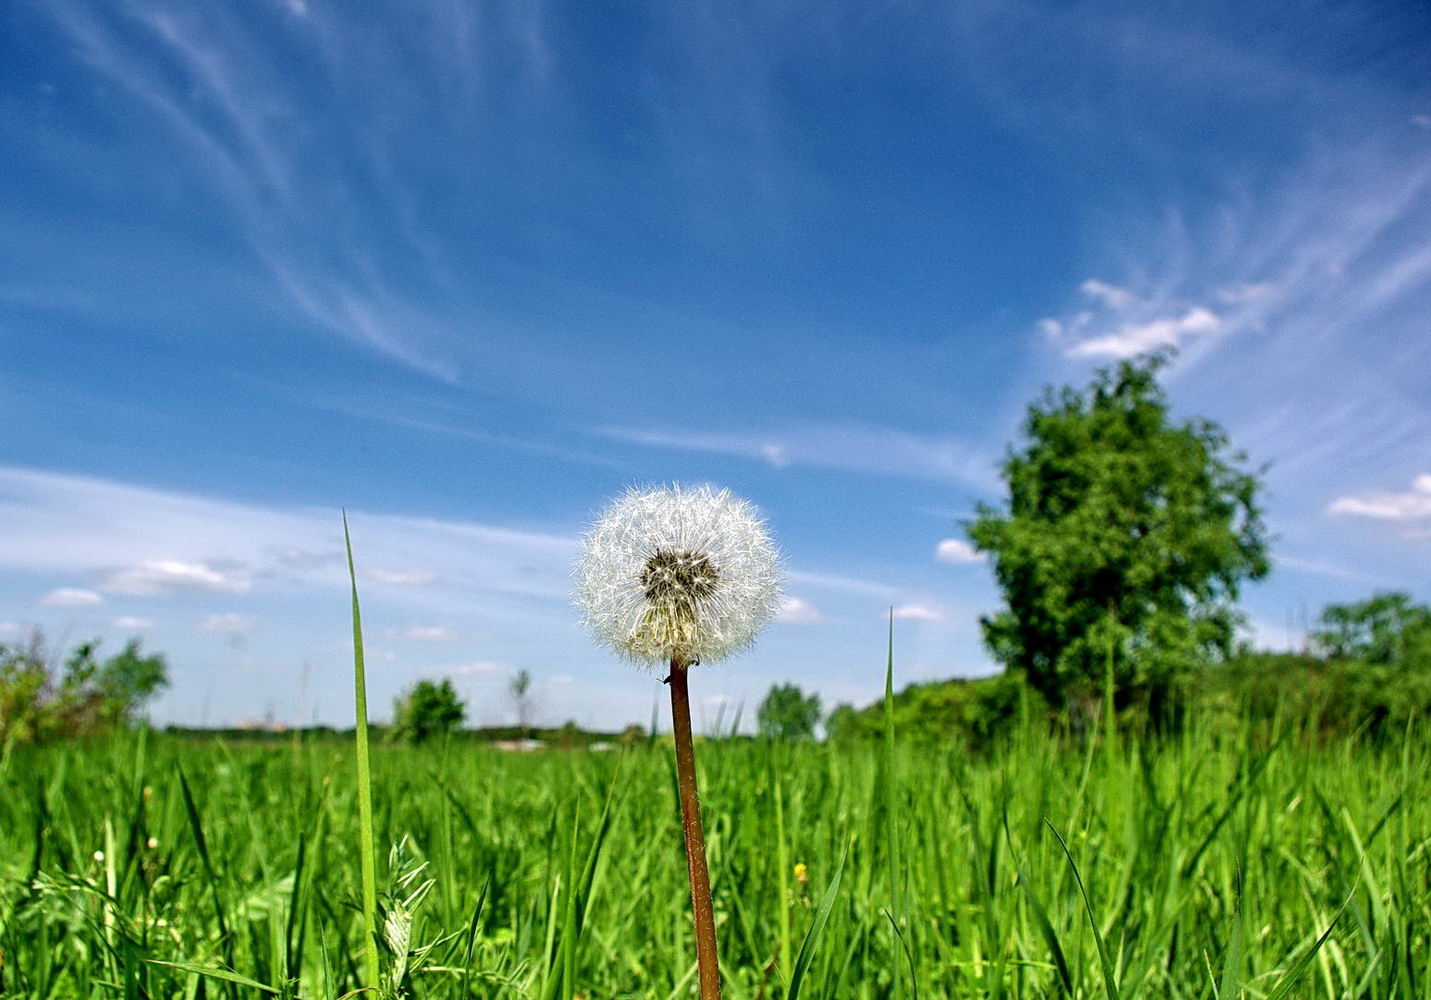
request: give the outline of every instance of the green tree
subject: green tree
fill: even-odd
[[[466,716],[465,706],[457,694],[450,680],[444,679],[439,682],[421,680],[396,700],[394,708],[394,729],[398,737],[412,744],[421,744],[434,737],[448,735],[459,729]]]
[[[95,672],[94,683],[104,703],[104,711],[109,718],[117,722],[132,722],[143,706],[169,684],[166,658],[161,654],[142,655],[140,641],[132,638],[121,652],[110,658]]]
[[[838,743],[845,743],[870,735],[864,722],[861,713],[848,703],[841,703],[831,711],[825,722],[825,728],[828,740]]]
[[[758,709],[758,723],[760,731],[764,736],[781,739],[805,739],[813,737],[821,716],[820,700],[818,694],[805,695],[800,688],[792,684],[773,685]]]
[[[1319,626],[1313,636],[1318,646],[1333,658],[1357,660],[1373,664],[1395,664],[1414,669],[1431,667],[1431,607],[1414,604],[1409,594],[1392,592],[1377,594],[1365,601],[1326,606],[1320,615]]]
[[[1198,663],[1230,654],[1238,617],[1233,605],[1242,581],[1268,572],[1267,537],[1257,500],[1259,482],[1219,426],[1201,418],[1175,424],[1156,376],[1171,356],[1157,353],[1099,371],[1087,389],[1050,387],[1028,411],[1023,447],[1011,450],[1001,468],[1010,492],[1006,510],[981,505],[965,527],[976,548],[991,555],[1006,607],[981,621],[986,641],[996,658],[1025,677],[1055,705],[1106,695],[1109,676],[1125,701],[1135,693],[1148,697],[1155,714],[1163,715],[1180,680]]]

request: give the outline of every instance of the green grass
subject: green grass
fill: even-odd
[[[1431,741],[1423,731],[1387,747],[1349,741],[1317,746],[1288,728],[1276,740],[1235,728],[1196,730],[1154,751],[1128,741],[1116,756],[1022,732],[983,759],[949,749],[799,746],[710,741],[698,753],[727,997],[777,1000],[798,981],[801,998],[927,997],[1420,998],[1431,994]],[[67,997],[341,996],[366,978],[353,747],[341,740],[234,745],[137,734],[91,745],[15,751],[0,773],[0,941],[6,996]],[[607,753],[564,752],[512,755],[467,744],[418,749],[374,745],[372,755],[380,911],[409,935],[408,985],[414,997],[687,997],[695,994],[688,893],[669,748],[658,743]],[[199,980],[196,967],[230,969],[230,977]],[[808,883],[783,869],[808,864]]]

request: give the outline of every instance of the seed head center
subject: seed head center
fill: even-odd
[[[673,605],[693,605],[700,600],[711,596],[718,585],[720,574],[708,555],[694,551],[658,550],[647,562],[641,574],[641,580],[647,600],[654,604]]]

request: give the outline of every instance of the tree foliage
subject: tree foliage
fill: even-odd
[[[0,646],[0,743],[22,744],[85,736],[134,722],[146,704],[168,684],[167,662],[162,654],[143,654],[139,640],[131,640],[121,652],[103,661],[98,658],[99,640],[83,643],[73,649],[58,670],[41,633],[35,632],[26,643]]]
[[[758,709],[758,723],[761,734],[772,738],[793,740],[812,738],[821,717],[821,706],[818,694],[805,695],[798,686],[791,684],[779,684],[772,687]]]
[[[1169,355],[1152,355],[1099,371],[1087,389],[1049,387],[1027,414],[1024,446],[1011,450],[1001,468],[1010,490],[1006,510],[981,504],[965,527],[976,548],[991,555],[1006,607],[982,621],[986,642],[998,660],[1021,673],[1055,705],[1103,691],[1109,673],[1125,701],[1139,691],[1158,706],[1195,665],[1230,653],[1238,619],[1233,606],[1241,581],[1267,574],[1267,537],[1257,500],[1258,478],[1242,467],[1246,456],[1231,450],[1225,431],[1206,419],[1174,423],[1157,376]]]
[[[1016,673],[1003,673],[992,677],[916,683],[908,685],[893,697],[894,722],[900,740],[919,745],[958,743],[971,750],[981,751],[990,747],[1019,717],[1027,687]],[[884,738],[885,706],[882,698],[861,710],[844,703],[835,707],[826,722],[826,731],[830,740],[838,743]],[[1031,711],[1042,711],[1043,703],[1035,692]]]
[[[1409,669],[1431,669],[1431,606],[1414,604],[1409,594],[1394,593],[1378,593],[1366,601],[1328,605],[1320,615],[1319,626],[1313,635],[1317,645],[1331,657],[1363,661],[1369,664],[1401,664]]]
[[[413,744],[421,744],[435,737],[445,736],[459,730],[466,716],[466,708],[449,679],[438,681],[421,680],[396,700],[394,708],[394,732],[400,739]]]

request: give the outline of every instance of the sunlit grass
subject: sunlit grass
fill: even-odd
[[[982,760],[951,747],[779,745],[718,741],[701,748],[712,878],[728,997],[780,997],[799,982],[801,997],[874,998],[918,993],[923,997],[1140,997],[1424,997],[1431,980],[1431,802],[1424,792],[1431,747],[1423,731],[1388,746],[1345,741],[1318,746],[1285,725],[1280,735],[1199,727],[1156,750],[1125,741],[1121,755],[1061,744],[1026,730]],[[227,967],[239,981],[209,980],[207,995],[259,996],[258,983],[289,996],[337,998],[366,978],[352,741],[294,739],[266,746],[132,736],[92,745],[16,751],[6,766],[0,809],[0,938],[8,996],[194,996],[196,976],[155,961]],[[694,995],[689,902],[668,747],[640,746],[609,753],[553,752],[518,756],[459,742],[429,749],[373,745],[374,822],[381,857],[404,836],[432,887],[415,911],[411,947],[438,942],[409,981],[413,995],[436,997],[680,997]],[[823,933],[799,945],[822,914]],[[808,865],[804,884],[784,868]]]

